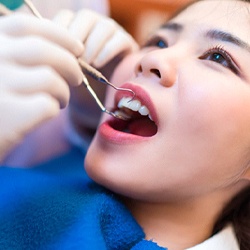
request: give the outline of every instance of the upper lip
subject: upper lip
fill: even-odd
[[[149,94],[141,87],[133,84],[131,83],[126,83],[122,85],[121,84],[120,88],[124,88],[131,89],[135,94],[134,100],[138,100],[142,103],[141,104],[147,107],[153,120],[156,124],[156,125],[158,124],[158,120],[156,111],[153,103],[151,99]],[[122,97],[131,97],[132,99],[132,96],[130,92],[121,91],[117,91],[115,97],[115,107],[117,107],[118,103]]]

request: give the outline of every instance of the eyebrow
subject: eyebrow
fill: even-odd
[[[206,37],[217,40],[228,42],[238,46],[239,47],[244,49],[250,52],[250,45],[244,41],[237,37],[236,36],[224,31],[218,30],[214,29],[216,30],[210,30],[206,33]]]
[[[236,36],[232,34],[221,30],[213,29],[212,30],[208,30],[205,34],[205,37],[215,40],[227,42],[231,43],[237,46],[246,50],[250,53],[250,45],[246,42],[242,40]],[[165,23],[159,28],[164,29],[166,29],[177,32],[181,32],[184,28],[185,27],[181,24],[172,22],[167,22],[169,23]]]
[[[183,26],[183,25],[177,23],[171,22],[167,22],[160,26],[160,29],[165,29],[172,30],[178,32],[182,31],[184,27]]]

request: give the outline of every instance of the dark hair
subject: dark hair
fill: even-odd
[[[222,229],[228,224],[230,223],[233,225],[239,245],[241,250],[250,250],[250,187],[247,187],[235,196],[225,207],[214,226],[213,233],[214,234],[218,232]],[[174,15],[170,17],[170,19],[176,16],[188,7],[196,2],[205,0],[192,0],[181,9],[177,11]],[[245,2],[250,3],[250,0],[236,0]]]
[[[250,248],[250,192],[250,187],[247,187],[233,198],[226,206],[222,212],[221,215],[218,220],[214,227],[213,234],[217,233],[219,231],[229,223],[232,223],[233,226],[236,234],[236,236],[240,246],[240,250],[249,250]]]

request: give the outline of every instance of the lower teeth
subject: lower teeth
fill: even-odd
[[[124,118],[126,120],[132,119],[131,118],[131,116],[130,116],[126,113],[120,110],[116,110],[114,113],[118,116],[120,116]]]

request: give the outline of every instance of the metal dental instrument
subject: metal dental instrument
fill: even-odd
[[[31,0],[24,0],[24,2],[29,9],[30,9],[34,16],[39,17],[37,18],[42,19],[42,17],[38,10],[36,8]]]
[[[112,87],[116,90],[121,91],[127,91],[132,93],[133,95],[134,96],[130,99],[132,100],[134,98],[135,94],[131,89],[121,88],[117,87],[112,84],[97,70],[88,64],[83,60],[80,58],[78,58],[79,65],[81,66],[83,73],[88,74],[90,76],[94,79],[98,81],[106,84]],[[83,83],[89,92],[95,100],[97,104],[103,112],[105,112],[110,115],[111,115],[116,118],[124,120],[127,120],[128,118],[127,116],[116,113],[113,112],[105,108],[105,107],[97,96],[96,94],[90,85],[85,75],[83,74]]]
[[[83,77],[82,81],[85,86],[91,95],[95,100],[98,106],[100,107],[101,111],[106,113],[116,118],[123,120],[127,120],[130,118],[124,115],[121,115],[117,113],[117,114],[105,108],[105,107],[99,99],[94,91],[90,85],[85,75],[83,73],[82,77]]]
[[[109,82],[106,78],[106,77],[102,75],[102,73],[97,70],[93,67],[80,58],[78,58],[79,65],[81,66],[83,73],[87,74],[93,78],[94,79],[98,81],[106,84],[118,91],[124,91],[131,92],[133,95],[134,96],[130,99],[133,99],[135,95],[134,91],[130,90],[132,89],[125,88],[121,88],[117,87]]]
[[[110,83],[100,72],[80,58],[78,58],[78,62],[83,72],[84,73],[90,76],[94,79],[111,87],[118,91],[126,91],[132,93],[131,101],[134,98],[135,94],[131,89],[117,87]],[[85,75],[83,74],[82,78],[82,82],[85,86],[100,108],[102,112],[104,112],[116,118],[124,120],[127,120],[128,118],[124,116],[115,113],[105,108],[105,107],[100,100],[90,85]],[[34,16],[39,17],[37,18],[42,19],[41,15],[34,5],[31,0],[24,0],[24,2],[29,9],[30,9]],[[0,15],[7,15],[11,13],[11,11],[7,8],[1,4],[0,5]]]

